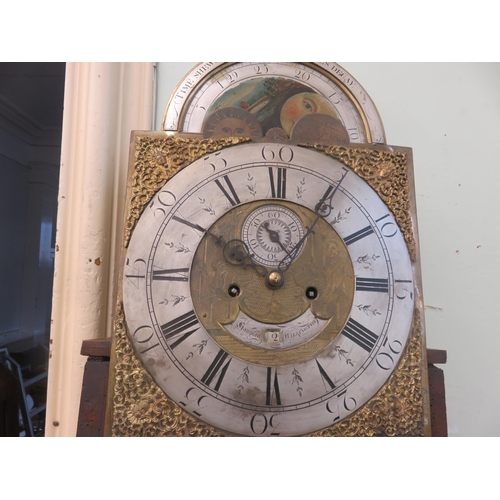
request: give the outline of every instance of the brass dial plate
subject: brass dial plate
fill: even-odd
[[[309,209],[295,203],[259,201],[244,204],[234,208],[218,219],[201,241],[195,254],[191,269],[191,297],[201,323],[214,340],[226,351],[244,360],[267,366],[291,364],[316,355],[331,343],[345,325],[352,307],[355,281],[353,265],[345,244],[329,223],[321,219],[315,227],[315,233],[307,239],[299,256],[284,274],[284,285],[276,291],[266,286],[265,277],[259,272],[262,266],[255,267],[248,264],[234,265],[223,258],[223,249],[214,236],[220,234],[229,245],[241,235],[243,226],[249,216],[268,207],[281,207],[295,214],[304,227],[311,227],[317,215]],[[252,323],[249,318],[268,325],[256,333],[253,342],[242,342],[240,337],[233,335],[228,327],[239,321],[234,328],[236,332],[251,328]],[[274,339],[272,334],[286,329],[300,336],[301,341],[294,342],[293,348],[280,348],[288,343]],[[319,295],[313,300],[308,299],[306,291],[313,287]],[[228,292],[232,286],[238,286],[239,294],[233,298]],[[302,325],[300,320],[308,310],[311,314],[308,323]],[[317,329],[318,320],[324,320],[321,328]],[[242,311],[245,316],[244,321],[240,315]]]
[[[403,236],[388,208],[368,185],[341,163],[323,154],[295,146],[247,144],[206,155],[180,172],[162,187],[142,214],[132,234],[124,267],[123,293],[124,311],[129,337],[140,360],[163,391],[188,412],[210,425],[240,435],[299,435],[314,432],[346,419],[372,398],[384,385],[402,357],[411,327],[414,303],[412,267]],[[319,352],[286,364],[261,364],[227,351],[208,332],[201,319],[204,313],[193,301],[194,260],[196,252],[207,239],[207,233],[221,218],[246,205],[252,209],[260,203],[281,204],[298,212],[297,204],[314,214],[319,202],[333,192],[332,210],[320,220],[331,227],[322,230],[318,222],[318,231],[335,232],[348,254],[355,278],[354,295],[345,324],[331,342]],[[303,252],[284,274],[300,275],[300,263],[317,234],[310,234]],[[272,186],[282,168],[287,170],[286,189],[278,200]],[[311,223],[304,218],[305,227]]]

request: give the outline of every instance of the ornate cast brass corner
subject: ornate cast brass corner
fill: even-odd
[[[350,168],[370,185],[389,208],[404,236],[412,261],[416,261],[416,244],[413,229],[410,206],[407,156],[404,152],[391,150],[386,147],[378,148],[367,148],[336,146],[324,146],[316,144],[311,147],[328,155],[340,161]]]
[[[222,149],[226,147],[251,141],[250,138],[215,138],[203,139],[178,136],[156,135],[149,134],[136,137],[133,169],[131,180],[130,197],[125,224],[124,247],[128,246],[132,231],[144,208],[161,187],[180,170],[202,156]]]
[[[115,325],[115,355],[116,359],[115,370],[116,374],[113,398],[113,415],[111,432],[113,436],[131,437],[168,436],[182,437],[191,436],[223,436],[223,434],[193,418],[165,395],[161,389],[154,383],[151,377],[139,362],[127,337],[122,305],[120,301],[117,305]]]

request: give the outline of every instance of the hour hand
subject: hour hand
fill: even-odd
[[[260,275],[264,277],[267,273],[265,268],[255,263],[252,258],[245,243],[239,239],[233,239],[224,244],[223,253],[224,258],[228,264],[236,266],[251,267]]]

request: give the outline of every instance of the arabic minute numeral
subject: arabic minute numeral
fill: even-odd
[[[344,390],[344,391],[338,394],[338,397],[344,396],[343,401],[343,406],[347,411],[351,412],[355,410],[357,406],[357,402],[355,398],[347,396],[347,390]]]
[[[340,420],[340,410],[339,406],[338,399],[342,399],[341,404],[346,411],[351,412],[355,410],[357,406],[357,402],[355,398],[347,396],[347,390],[345,390],[337,395],[337,402],[334,397],[328,400],[325,406],[327,411],[334,416],[332,424]]]
[[[279,423],[279,415],[274,414],[269,417],[262,413],[257,413],[252,416],[250,423],[250,427],[253,434],[261,436],[265,434],[268,429],[270,430],[269,436],[278,436],[281,434],[277,430]]]
[[[384,237],[389,238],[394,237],[397,233],[398,231],[397,226],[394,222],[390,221],[388,221],[383,223],[380,227],[380,231]],[[377,224],[387,218],[391,214],[386,214],[386,215],[376,220]]]
[[[395,295],[399,300],[403,300],[409,297],[413,300],[413,293],[412,289],[413,285],[413,281],[411,280],[395,280],[396,287],[396,291]],[[407,285],[403,285],[405,284],[409,284]]]
[[[202,416],[201,410],[209,406],[210,397],[208,395],[204,394],[198,389],[194,387],[190,387],[185,394],[185,398],[179,401],[182,406],[191,410],[191,412],[200,417]]]
[[[396,355],[400,354],[403,348],[402,344],[399,340],[395,340],[391,342],[386,338],[381,348],[388,348],[390,352],[382,351],[377,354],[376,360],[376,364],[383,370],[389,370],[393,368],[395,361],[393,354]]]
[[[264,160],[269,161],[280,161],[284,163],[291,163],[294,157],[294,153],[292,149],[288,146],[281,146],[276,152],[276,148],[271,146],[267,145],[262,148],[261,153]]]
[[[160,344],[157,342],[152,345],[149,345],[152,338],[154,337],[154,331],[152,327],[148,325],[142,325],[135,330],[133,334],[134,340],[135,338],[136,343],[140,345],[140,350],[144,346],[148,345],[145,349],[138,353],[143,354],[156,347]]]

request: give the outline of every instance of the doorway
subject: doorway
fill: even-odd
[[[49,347],[58,191],[61,145],[65,68],[65,63],[21,63],[0,63],[0,327],[0,431],[0,435],[43,436],[44,430],[47,371]],[[14,413],[13,405],[19,406]]]

